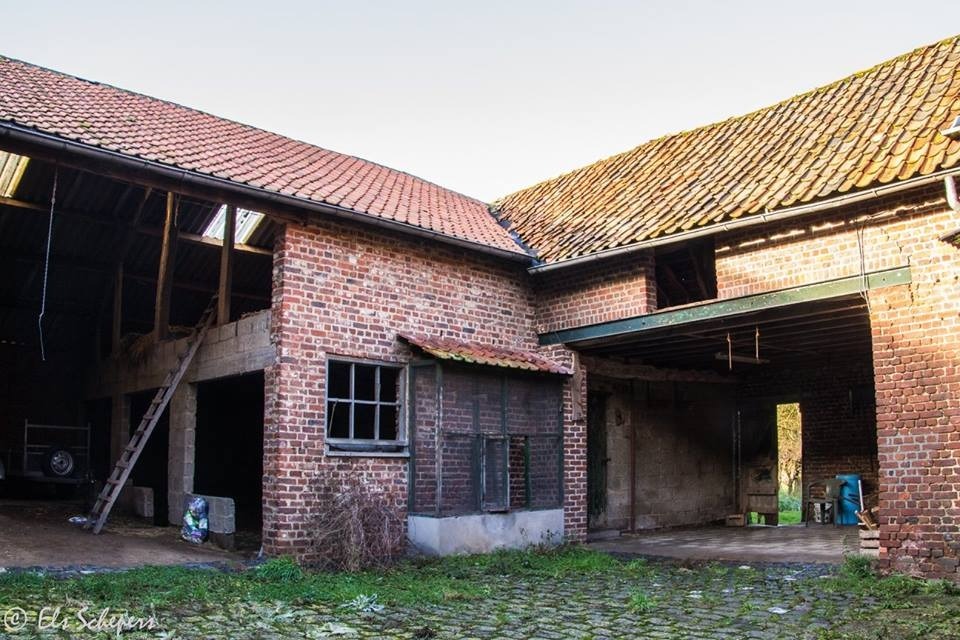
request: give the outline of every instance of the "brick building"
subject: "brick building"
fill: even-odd
[[[803,417],[804,482],[845,474],[859,474],[868,500],[878,504],[882,564],[925,575],[957,576],[960,426],[960,254],[950,238],[960,225],[954,175],[960,171],[960,144],[950,126],[960,113],[960,38],[951,38],[754,113],[655,141],[486,204],[403,173],[145,96],[0,57],[0,216],[5,274],[0,321],[1,435],[12,452],[24,424],[90,424],[90,453],[76,464],[105,480],[168,374],[191,343],[189,330],[217,291],[217,317],[182,376],[126,484],[152,489],[157,522],[178,522],[186,496],[198,494],[230,499],[232,526],[259,532],[266,552],[314,559],[313,520],[330,506],[337,488],[355,481],[406,519],[410,540],[426,550],[445,553],[558,539],[584,540],[588,529],[624,531],[719,521],[732,513],[755,512],[776,518],[776,406],[798,401]],[[56,473],[44,451],[23,459],[21,473]],[[45,309],[40,353],[37,308]]]

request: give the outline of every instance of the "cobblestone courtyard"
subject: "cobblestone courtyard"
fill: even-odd
[[[221,639],[318,638],[352,638],[601,640],[605,638],[710,639],[760,638],[817,639],[862,638],[960,638],[960,600],[946,584],[934,595],[911,579],[895,579],[880,590],[844,589],[837,575],[843,570],[829,565],[785,565],[687,564],[664,560],[618,560],[597,570],[563,570],[551,575],[512,570],[517,558],[502,563],[458,564],[446,570],[447,578],[478,586],[468,597],[455,589],[440,594],[433,602],[397,604],[370,587],[360,596],[338,602],[307,598],[282,601],[241,596],[210,603],[199,590],[193,603],[188,599],[174,607],[138,608],[138,615],[153,614],[156,629],[123,633],[123,638],[214,638]],[[44,606],[63,606],[60,620],[70,620],[86,598],[58,600],[49,590],[0,590],[0,611],[18,609],[27,613],[22,624],[5,617],[5,638],[60,637],[116,637],[115,631],[84,632],[68,621],[65,630],[37,630],[36,615]],[[101,586],[90,590],[91,611],[97,611]]]

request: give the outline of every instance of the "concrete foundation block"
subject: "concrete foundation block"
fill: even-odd
[[[139,517],[152,520],[154,517],[154,493],[152,488],[133,486],[130,491],[133,513]]]
[[[562,509],[523,511],[444,517],[408,516],[408,538],[415,547],[429,555],[443,555],[484,553],[499,549],[518,549],[540,544],[558,544],[563,541],[564,523]]]

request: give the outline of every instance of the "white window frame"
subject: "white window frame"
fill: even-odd
[[[408,440],[406,436],[405,409],[404,399],[406,394],[408,368],[402,363],[361,359],[331,355],[326,359],[325,410],[324,431],[327,453],[339,455],[407,455]],[[375,406],[374,439],[352,437],[355,428],[355,409],[357,405]],[[354,398],[356,370],[358,366],[375,367],[375,391],[373,400],[363,400]],[[330,396],[331,368],[332,364],[350,365],[350,398],[338,398]],[[349,407],[349,429],[351,437],[343,438],[330,437],[331,402]],[[395,439],[379,439],[381,406],[395,407],[397,419],[397,435]],[[397,382],[396,399],[393,403],[380,400],[380,371],[385,368],[397,371]]]

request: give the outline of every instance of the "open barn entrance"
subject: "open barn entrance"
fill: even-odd
[[[733,312],[742,301],[715,302],[651,314],[643,319],[649,327],[616,335],[581,339],[576,345],[588,374],[590,434],[588,440],[589,525],[596,539],[612,532],[638,533],[688,527],[718,527],[716,556],[748,554],[739,546],[750,525],[807,525],[820,536],[837,537],[856,547],[857,510],[876,504],[878,480],[877,437],[873,382],[872,343],[867,303],[860,293],[818,296],[765,307],[747,299],[742,312]],[[686,542],[675,537],[655,543],[650,534],[636,537],[650,542],[649,553],[698,555],[712,543],[709,534]],[[776,547],[775,536],[814,537],[814,533],[792,532],[752,538],[758,544],[780,548],[783,562],[806,557],[796,541]],[[839,501],[823,506],[825,482],[842,484]],[[837,292],[834,285],[821,289],[826,293]]]
[[[146,443],[116,503],[114,514],[149,526],[179,522],[181,496],[193,488],[192,424],[197,410],[188,393],[200,381],[262,370],[273,357],[269,337],[273,241],[279,225],[273,219],[210,199],[161,191],[115,172],[106,175],[76,168],[76,162],[53,163],[0,149],[0,313],[0,524],[8,529],[27,525],[22,518],[43,519],[41,511],[21,505],[44,500],[57,515],[47,526],[68,527],[65,515],[85,514],[148,410],[154,394],[177,364],[205,308],[214,308],[211,327],[179,384]],[[258,382],[262,418],[263,381]],[[89,536],[82,544],[99,544]],[[227,396],[206,403],[228,402]],[[14,544],[31,545],[28,538]],[[258,500],[251,489],[244,494]]]
[[[264,405],[264,376],[262,371],[255,373],[202,383],[198,385],[195,471],[194,490],[196,494],[224,497],[233,501],[235,506],[235,526],[238,546],[256,551],[260,545],[262,517],[263,435]]]

